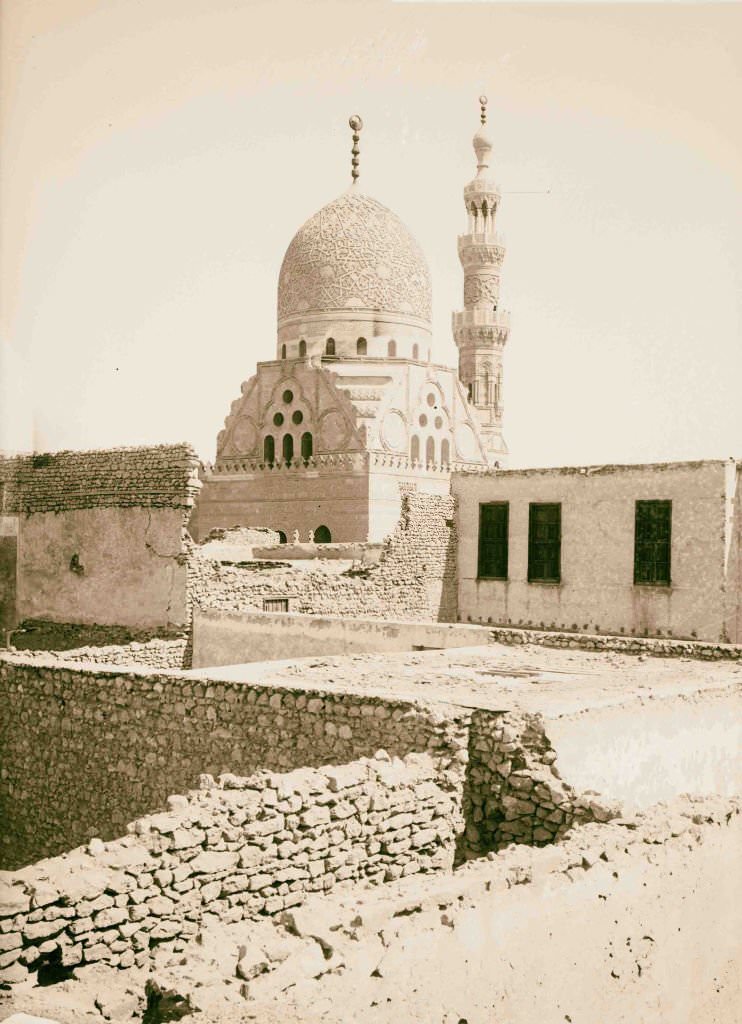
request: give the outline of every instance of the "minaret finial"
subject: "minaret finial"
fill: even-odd
[[[352,176],[354,185],[359,176],[359,146],[360,132],[363,127],[363,122],[360,116],[354,114],[349,119],[349,125],[353,132],[352,138],[353,142],[352,151]]]
[[[487,95],[480,95],[479,99],[480,107],[480,123],[485,126],[487,117],[486,112],[486,108],[488,101]]]

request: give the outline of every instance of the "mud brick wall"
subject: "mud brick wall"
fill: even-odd
[[[456,621],[456,534],[454,522],[454,500],[449,496],[413,493],[403,496],[401,516],[396,529],[386,541],[377,564],[339,574],[295,568],[285,563],[262,562],[243,566],[226,565],[200,557],[196,547],[189,563],[189,594],[191,601],[201,607],[229,611],[262,611],[264,597],[288,597],[290,611],[320,615],[363,616],[424,621]]]
[[[442,870],[452,867],[459,796],[441,787],[437,765],[427,754],[410,754],[404,762],[386,757],[277,775],[261,773],[248,778],[225,775],[218,782],[205,776],[202,789],[169,799],[170,811],[139,820],[129,825],[129,837],[106,844],[97,839],[87,847],[5,877],[0,887],[0,982],[20,982],[46,965],[72,966],[101,962],[122,967],[145,966],[152,950],[164,946],[178,951],[195,932],[204,912],[231,923],[301,905],[308,893],[326,891],[342,880],[386,881],[419,872]]]
[[[622,813],[619,805],[602,800],[596,793],[578,793],[561,778],[556,764],[557,755],[546,734],[540,716],[514,711],[503,713],[475,710],[470,722],[468,764],[463,807],[466,826],[459,844],[459,859],[463,860],[506,847],[511,843],[541,846],[554,842],[574,825],[595,821],[606,822]]]
[[[169,794],[188,791],[203,773],[277,771],[351,761],[383,749],[393,756],[428,751],[436,758],[442,772],[453,771],[462,788],[467,756],[468,711],[409,701],[192,679],[177,672],[161,675],[110,668],[84,669],[25,661],[16,655],[1,655],[0,660],[0,815],[5,827],[0,833],[0,867],[11,869],[77,846],[93,837],[112,838],[123,833],[128,821],[163,807]]]

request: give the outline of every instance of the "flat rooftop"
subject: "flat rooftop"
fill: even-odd
[[[370,695],[504,711],[519,709],[552,718],[575,715],[602,707],[614,707],[659,699],[727,696],[742,689],[742,662],[706,662],[688,658],[664,658],[549,648],[536,645],[491,645],[426,651],[317,657],[196,669],[185,672],[188,677],[259,684],[287,688]]]

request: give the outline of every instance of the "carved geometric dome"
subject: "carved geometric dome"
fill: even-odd
[[[352,188],[317,212],[300,228],[287,249],[280,272],[278,287],[278,324],[301,314],[354,310],[403,314],[429,323],[431,318],[431,291],[430,274],[424,254],[407,228],[393,212],[372,198]]]

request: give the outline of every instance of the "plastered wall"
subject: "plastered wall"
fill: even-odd
[[[487,641],[488,633],[479,627],[458,624],[416,623],[365,618],[350,618],[258,612],[235,613],[195,609],[193,623],[193,648],[192,663],[194,667],[225,665],[312,656],[472,646]]]
[[[182,532],[183,514],[177,509],[119,508],[115,507],[37,513],[21,519],[19,535],[17,610],[19,619],[45,619],[61,622],[91,623],[148,627],[185,624],[187,620],[186,570]]]
[[[739,508],[730,505],[728,462],[707,462],[573,469],[507,471],[486,476],[454,475],[451,489],[458,502],[459,560],[459,617],[464,620],[592,632],[658,635],[738,642],[741,636],[728,634],[739,620],[740,582],[731,575],[730,529],[739,534]],[[634,586],[633,581],[635,501],[641,499],[672,499],[672,586]],[[529,502],[562,502],[561,584],[527,582]],[[479,504],[497,501],[510,502],[509,545],[509,575],[506,581],[478,579]]]

